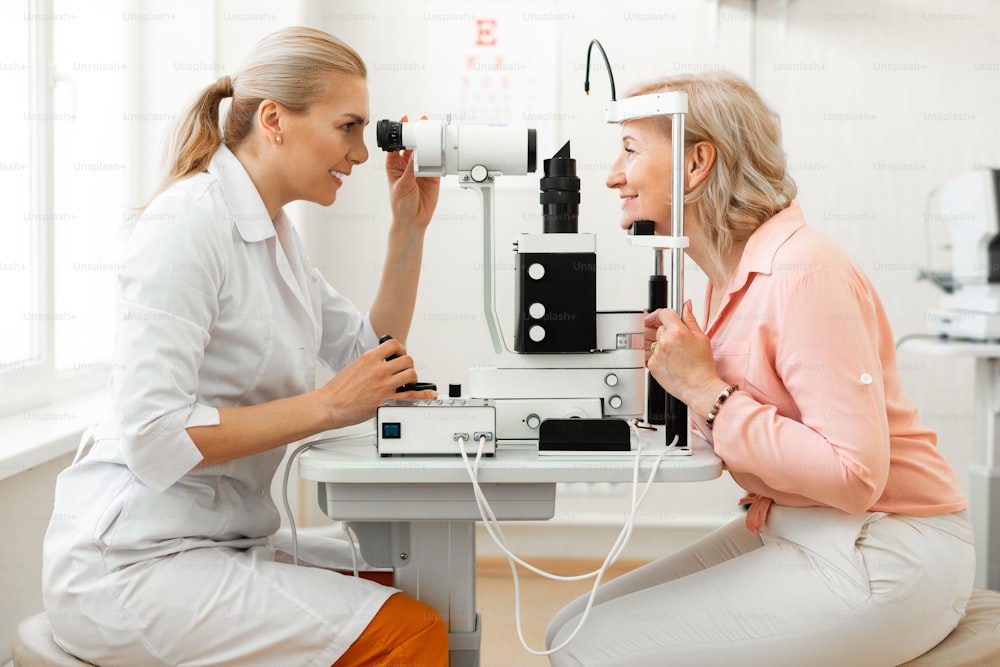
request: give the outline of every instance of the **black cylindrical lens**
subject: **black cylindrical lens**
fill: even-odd
[[[580,197],[580,180],[576,175],[576,161],[570,157],[570,142],[569,141],[551,158],[543,161],[544,176],[540,180],[540,201],[542,208],[544,233],[577,233]]]
[[[377,121],[376,132],[376,138],[378,146],[387,152],[394,152],[402,150],[404,147],[402,133],[402,122],[385,119]]]

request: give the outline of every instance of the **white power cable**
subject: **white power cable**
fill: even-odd
[[[571,576],[556,575],[540,569],[521,559],[511,552],[495,515],[479,485],[478,478],[479,467],[487,437],[481,435],[474,467],[470,465],[468,455],[465,450],[466,438],[458,436],[459,449],[473,488],[478,508],[488,535],[506,556],[513,577],[515,597],[515,623],[519,639],[523,647],[530,653],[543,656],[552,654],[566,647],[582,629],[592,607],[600,583],[609,566],[615,562],[623,551],[632,532],[637,511],[648,491],[664,457],[677,443],[678,437],[656,457],[641,495],[637,496],[639,483],[639,470],[642,453],[642,445],[633,425],[633,432],[636,436],[637,446],[633,471],[632,497],[630,511],[622,530],[599,568],[587,574]],[[560,645],[546,650],[533,649],[526,643],[521,623],[519,581],[517,571],[517,564],[546,578],[562,581],[572,581],[595,578],[585,609],[575,629]]]
[[[299,565],[298,556],[297,533],[295,522],[288,498],[288,481],[292,462],[300,453],[310,448],[316,444],[315,442],[309,442],[296,448],[289,457],[285,467],[282,486],[282,493],[283,503],[291,533],[292,541],[292,555],[294,564]]]
[[[359,578],[358,553],[358,549],[357,538],[353,530],[348,523],[344,523],[344,528],[351,546],[352,554],[352,559],[353,575],[355,578]]]
[[[295,521],[288,498],[288,483],[292,461],[304,451],[317,445],[358,438],[357,434],[353,435],[338,436],[314,440],[301,445],[294,450],[287,460],[283,477],[282,490],[283,503],[292,538],[292,558],[295,565],[299,565],[298,556],[297,531]],[[344,525],[352,550],[353,575],[359,577],[359,570],[356,538],[345,523]]]

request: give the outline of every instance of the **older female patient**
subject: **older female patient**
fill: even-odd
[[[747,514],[684,549],[635,570],[601,587],[584,632],[551,659],[554,665],[645,665],[894,666],[926,652],[957,626],[971,591],[974,572],[973,535],[956,475],[936,447],[936,434],[924,427],[900,382],[890,324],[872,282],[835,242],[808,226],[782,152],[778,117],[744,81],[727,73],[671,77],[638,88],[633,95],[679,90],[689,94],[683,165],[672,165],[670,117],[639,118],[623,124],[621,151],[606,181],[622,198],[622,226],[644,218],[655,221],[658,234],[669,234],[671,167],[684,170],[684,216],[690,256],[709,278],[704,310],[697,319],[687,303],[682,316],[664,309],[647,317],[648,368],[664,389],[687,404],[695,436],[708,442],[746,494]],[[557,645],[576,627],[586,599],[570,603],[549,625],[548,646]]]

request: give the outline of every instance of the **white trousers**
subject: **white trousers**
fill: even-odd
[[[643,566],[600,587],[583,629],[566,648],[550,656],[551,665],[708,666],[757,666],[892,667],[923,654],[947,636],[960,620],[971,592],[975,568],[972,529],[965,512],[924,518],[881,513],[850,515],[831,508],[795,508],[773,505],[759,539],[748,532],[740,518],[676,553]],[[585,595],[558,612],[549,625],[546,641],[549,648],[562,642],[578,624],[586,603]]]

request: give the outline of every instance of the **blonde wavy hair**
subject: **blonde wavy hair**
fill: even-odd
[[[222,143],[233,151],[246,141],[253,131],[255,116],[261,102],[266,99],[272,100],[294,113],[303,114],[331,92],[331,75],[344,74],[367,78],[367,69],[360,55],[341,40],[321,30],[307,27],[289,27],[273,32],[258,42],[238,73],[233,76],[223,76],[203,90],[173,131],[165,153],[165,179],[157,192],[162,192],[181,179],[206,170],[212,157]],[[233,97],[226,116],[224,132],[220,124],[220,108],[224,99]]]
[[[709,176],[685,196],[685,203],[694,205],[701,219],[703,239],[714,263],[721,267],[722,260],[735,245],[746,240],[756,228],[792,203],[798,189],[787,171],[786,157],[781,144],[780,118],[742,78],[727,72],[712,72],[701,74],[681,74],[642,84],[629,92],[628,96],[674,91],[685,91],[688,96],[688,112],[685,117],[685,148],[706,141],[716,148],[716,159]],[[670,116],[656,116],[656,127],[670,137],[672,124]]]

